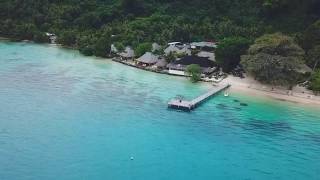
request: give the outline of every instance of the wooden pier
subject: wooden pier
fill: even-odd
[[[224,85],[220,85],[216,86],[208,91],[208,92],[190,101],[183,100],[179,99],[173,99],[168,103],[168,107],[170,108],[182,110],[186,111],[190,111],[195,108],[200,104],[207,100],[211,97],[226,89],[230,87],[230,84],[222,84]]]

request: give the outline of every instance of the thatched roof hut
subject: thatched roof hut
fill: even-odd
[[[156,64],[159,58],[158,56],[153,54],[150,52],[146,52],[143,56],[139,57],[136,61],[139,63],[150,65]]]
[[[124,51],[125,52],[120,53],[119,55],[124,58],[133,58],[135,55],[134,51],[131,47],[127,46]]]
[[[169,53],[173,53],[182,54],[191,55],[191,49],[190,51],[189,46],[186,45],[182,46],[171,45],[167,47],[164,51],[166,55],[171,54]]]
[[[161,59],[159,59],[155,65],[157,68],[165,68],[167,66],[168,62],[163,58]]]

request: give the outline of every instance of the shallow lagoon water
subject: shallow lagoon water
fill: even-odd
[[[247,96],[239,93],[226,98],[222,95],[215,97],[191,113],[168,110],[166,104],[170,98],[180,95],[191,98],[207,91],[208,85],[193,84],[183,78],[156,74],[139,70],[106,60],[81,56],[78,52],[47,45],[1,42],[0,47],[0,179],[12,180],[39,179],[63,179],[70,180],[87,179],[134,180],[147,179],[151,180],[170,179],[174,180],[183,179],[319,179],[320,165],[320,116],[319,107],[308,107],[292,103]],[[249,106],[240,106],[244,102]]]

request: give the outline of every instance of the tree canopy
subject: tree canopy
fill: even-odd
[[[234,69],[237,65],[239,65],[240,60],[240,56],[244,54],[248,48],[251,42],[251,41],[245,38],[241,37],[229,37],[231,38],[226,38],[221,41],[218,46],[215,53],[217,62],[223,69],[223,71],[228,72],[229,72]]]
[[[30,0],[26,1],[18,0],[1,0],[0,5],[0,36],[21,39],[35,40],[45,42],[44,33],[48,32],[58,34],[59,42],[65,45],[71,45],[79,49],[83,52],[89,52],[98,55],[103,51],[95,51],[89,50],[100,44],[99,40],[102,35],[105,42],[118,43],[135,47],[144,42],[156,42],[164,44],[170,41],[179,41],[188,42],[192,41],[213,40],[219,41],[229,37],[243,37],[249,39],[254,39],[266,33],[279,31],[291,34],[304,32],[306,28],[320,17],[319,1],[313,0],[289,0],[243,0],[239,1],[229,0],[177,0],[173,1],[165,0],[113,0],[109,1],[93,0]],[[308,31],[313,32],[312,26]]]
[[[307,52],[313,48],[318,45],[320,45],[320,20],[318,20],[307,28],[304,33],[303,37],[303,41],[302,43],[304,48]]]
[[[142,43],[137,46],[135,50],[135,53],[137,57],[139,57],[146,53],[147,52],[151,52],[152,48],[152,44],[150,43],[149,43],[145,42],[147,43]]]
[[[304,50],[296,44],[292,38],[279,33],[274,34],[268,34],[261,37],[257,39],[253,45],[248,49],[248,54],[241,57],[241,63],[248,73],[253,74],[256,79],[263,82],[275,85],[292,85],[297,82],[299,73],[298,74],[299,69],[304,62]]]
[[[307,63],[310,67],[314,69],[320,66],[319,62],[320,60],[320,20],[318,20],[307,28],[303,35],[302,42],[302,44],[307,54]]]
[[[314,71],[315,69],[320,67],[320,45],[318,45],[312,48],[312,49],[308,51],[307,56],[307,62],[309,66],[313,68]]]
[[[311,89],[315,92],[319,94],[320,92],[320,70],[319,70],[315,72],[314,72],[311,78],[311,80],[310,89]]]
[[[188,65],[186,71],[190,76],[192,82],[194,82],[194,83],[199,81],[201,78],[201,67],[199,65],[195,64],[190,64],[192,65]]]

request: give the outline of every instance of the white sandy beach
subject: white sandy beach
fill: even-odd
[[[225,80],[222,81],[222,83],[228,83],[232,85],[230,89],[231,92],[240,92],[245,94],[249,94],[252,96],[263,96],[268,98],[272,98],[278,100],[286,101],[296,103],[300,103],[314,105],[320,105],[320,96],[316,96],[310,91],[305,88],[301,87],[294,87],[292,91],[288,90],[284,88],[278,87],[277,88],[270,86],[262,84],[250,77],[247,77],[243,79],[236,77],[232,76],[228,76]]]

